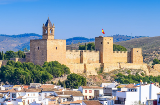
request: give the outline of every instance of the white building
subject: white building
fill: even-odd
[[[147,84],[139,85],[130,84],[124,88],[127,88],[127,91],[117,91],[116,95],[116,99],[115,104],[131,105],[132,105],[132,104],[137,102],[138,104],[139,100],[142,104],[146,104],[146,101],[150,99],[157,99],[157,93],[159,93],[160,92],[160,88],[156,86],[152,83],[151,84]]]
[[[96,100],[99,96],[103,96],[103,87],[93,86],[80,86],[78,89],[78,91],[81,91],[84,96],[84,99],[91,99],[96,98]]]

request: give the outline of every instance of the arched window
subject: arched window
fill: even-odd
[[[38,49],[39,51],[39,46]]]
[[[52,29],[50,29],[50,33],[52,33]]]

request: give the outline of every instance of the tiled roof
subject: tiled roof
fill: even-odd
[[[41,85],[40,89],[41,88],[50,88],[52,89],[56,86],[53,85]]]
[[[82,103],[82,100],[79,100],[71,102],[72,103]]]
[[[125,86],[125,88],[135,88],[137,87],[133,85],[135,84],[127,84],[129,85]]]
[[[83,96],[83,94],[79,91],[64,91],[60,92],[55,92],[59,95],[66,95],[79,96]]]
[[[49,88],[43,88],[42,91],[60,91],[58,89],[52,88],[53,89]]]
[[[87,100],[83,100],[83,102],[87,105],[102,105],[99,101],[91,100],[92,101]]]
[[[48,19],[45,25],[47,27],[49,23],[50,28],[51,26],[52,28],[52,24],[49,18]]]
[[[22,99],[23,96],[19,96],[19,97],[16,98],[18,99]]]
[[[80,86],[84,89],[103,89],[103,87],[93,86]]]
[[[6,93],[10,90],[0,90],[0,93]]]
[[[51,98],[49,99],[55,100],[60,97],[50,96],[45,97],[47,98]]]
[[[67,101],[65,102],[59,103],[62,104],[70,105],[71,101]]]
[[[10,92],[41,92],[42,89],[32,89],[34,88],[30,89],[24,89],[26,88],[19,90],[14,90],[16,89],[7,90]]]

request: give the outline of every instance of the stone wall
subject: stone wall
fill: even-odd
[[[79,74],[84,73],[84,64],[83,63],[81,64],[66,64],[66,66],[70,68],[71,73],[81,73]]]
[[[80,63],[80,50],[67,50],[66,53],[66,60],[67,64],[71,64],[69,63],[73,64],[76,63]]]
[[[66,40],[60,40],[56,39],[52,40],[53,39],[47,39],[47,46],[44,47],[47,47],[47,62],[53,61],[57,61],[61,63],[62,64],[66,64]]]
[[[43,65],[46,60],[47,62],[47,39],[39,39],[37,40],[30,40],[30,62],[35,63],[33,64]]]
[[[113,70],[120,69],[120,63],[103,63],[103,72],[109,72]]]
[[[99,63],[99,51],[83,50],[82,49],[80,56],[81,54],[81,63]]]
[[[153,67],[153,69],[159,72],[160,72],[160,64],[155,64]]]
[[[0,60],[0,68],[1,68],[3,60]]]
[[[86,74],[89,75],[97,75],[97,71],[101,69],[101,63],[92,63],[90,64],[84,64],[84,69]]]
[[[123,62],[127,63],[128,61],[128,52],[126,51],[114,51],[113,54],[113,62],[116,62],[114,63],[119,62]]]

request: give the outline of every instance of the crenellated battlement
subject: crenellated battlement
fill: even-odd
[[[66,52],[80,52],[82,50],[66,50]]]
[[[99,53],[99,51],[93,50],[82,50],[80,51],[87,52],[92,52]]]
[[[113,53],[128,53],[128,51],[113,51]]]
[[[90,50],[66,50],[66,52],[81,52],[79,51],[88,52],[93,52],[98,53],[100,51]]]

